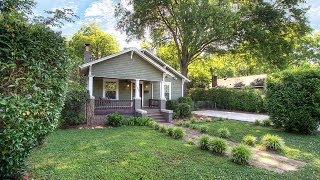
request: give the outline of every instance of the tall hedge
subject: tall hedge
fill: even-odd
[[[288,70],[278,73],[273,74],[268,76],[267,80],[266,103],[267,110],[274,124],[280,127],[284,127],[288,131],[309,134],[315,131],[320,121],[320,70],[315,68],[298,68],[296,69]]]
[[[237,89],[219,88],[207,89],[209,90],[201,89],[192,90],[191,95],[192,99],[197,103],[197,101],[202,101],[209,102],[211,107],[216,107],[220,109],[232,110],[236,110],[252,112],[265,112],[264,98],[264,94],[260,90],[249,88]]]
[[[1,69],[0,88],[0,169],[0,179],[11,179],[20,178],[26,167],[25,161],[34,147],[38,145],[44,140],[47,135],[57,127],[65,97],[66,84],[69,71],[69,62],[66,55],[64,38],[62,38],[60,34],[53,31],[41,23],[31,23],[18,12],[11,12],[5,13],[0,11],[0,65]]]

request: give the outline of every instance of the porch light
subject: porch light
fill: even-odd
[[[128,82],[126,86],[129,87],[130,87],[130,84]]]
[[[146,85],[145,88],[148,88],[148,85]]]

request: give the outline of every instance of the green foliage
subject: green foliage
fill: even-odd
[[[209,129],[208,126],[202,125],[200,127],[199,125],[199,129],[201,133],[207,133]]]
[[[174,132],[174,127],[169,127],[167,130],[167,132],[169,136],[173,136]]]
[[[88,98],[88,94],[86,90],[81,90],[83,91],[71,91],[67,92],[64,107],[61,113],[61,119],[60,126],[66,126],[73,125],[77,125],[85,122],[85,116],[84,112],[85,104]]]
[[[233,148],[232,147],[231,153],[232,161],[239,164],[243,164],[248,163],[248,162],[251,158],[252,154],[251,148],[243,144],[239,144],[241,145],[238,145]]]
[[[201,89],[196,89],[192,91],[191,92],[191,96],[195,103],[198,101],[206,101],[210,102],[212,107],[216,106],[218,108],[223,109],[234,110],[238,110],[250,112],[265,112],[264,97],[263,92],[260,91],[256,89],[247,88],[241,89],[216,88],[211,89],[207,90]],[[197,106],[197,104],[194,105]]]
[[[317,68],[308,67],[310,68],[299,68],[288,70],[278,73],[273,74],[268,76],[267,80],[266,107],[268,112],[274,125],[278,127],[284,127],[286,131],[307,134],[315,132],[318,127],[320,120],[320,70]]]
[[[190,121],[186,121],[185,123],[184,121],[184,127],[188,127],[187,128],[191,127],[191,122]]]
[[[181,139],[184,135],[185,133],[183,129],[179,127],[175,127],[173,130],[173,132],[172,137],[176,139]]]
[[[194,124],[190,124],[190,127],[189,128],[197,130],[195,129],[198,129],[198,125]]]
[[[284,147],[284,143],[283,139],[276,135],[267,134],[262,137],[261,142],[264,147],[266,147],[266,149],[278,151],[278,150],[282,150]]]
[[[0,2],[0,71],[0,111],[0,152],[1,156],[0,161],[0,179],[20,179],[26,167],[26,159],[34,148],[43,142],[47,135],[53,131],[57,126],[59,121],[64,102],[70,65],[66,52],[64,39],[60,34],[55,32],[41,23],[32,23],[32,17],[24,13],[30,12],[35,2],[27,0],[15,0],[13,1],[5,0]]]
[[[155,130],[159,130],[160,128],[160,124],[159,123],[155,123],[153,127]]]
[[[105,33],[99,26],[97,23],[93,23],[86,25],[82,26],[80,30],[75,33],[72,38],[68,43],[69,47],[73,54],[82,59],[83,59],[84,46],[86,43],[90,44],[90,50],[92,57],[92,59],[98,59],[108,55],[114,54],[120,50],[119,44],[117,42],[114,36],[110,34]]]
[[[208,117],[203,120],[206,122],[211,122],[212,120],[213,119]]]
[[[256,119],[254,122],[254,125],[258,126],[262,124],[261,123],[260,120]]]
[[[262,125],[265,126],[271,126],[272,121],[268,119],[266,119],[262,121]]]
[[[219,137],[224,138],[229,138],[231,135],[229,129],[224,127],[225,128],[222,128],[218,129],[218,131]]]
[[[193,116],[192,118],[191,116],[190,122],[193,124],[197,122],[197,118]]]
[[[116,127],[122,126],[124,124],[124,120],[125,120],[124,116],[118,112],[113,112],[115,113],[111,113],[106,116],[106,125]]]
[[[183,126],[184,125],[184,121],[180,120],[178,121],[177,121],[176,125],[179,126]]]
[[[208,150],[209,149],[208,144],[210,137],[207,135],[202,135],[199,139],[199,145],[200,149],[204,150]]]
[[[208,144],[209,150],[215,153],[224,154],[226,151],[228,146],[227,141],[221,138],[219,138],[213,137],[215,138],[210,138],[208,142]]]
[[[243,136],[243,140],[242,140],[244,144],[251,146],[255,146],[256,142],[257,142],[257,138],[255,136],[251,135],[246,135],[244,138]]]
[[[185,103],[189,105],[191,108],[192,106],[192,101],[191,97],[187,96],[183,97],[179,97],[178,100],[179,103]]]
[[[173,111],[177,111],[178,105],[179,104],[177,100],[167,100],[166,103],[166,109],[173,110]]]
[[[166,133],[167,133],[167,129],[168,129],[165,125],[161,125],[159,130],[161,131],[159,132]]]
[[[179,107],[177,108],[179,112],[180,117],[189,117],[191,114],[191,106],[189,104],[185,103],[181,103],[177,106]]]

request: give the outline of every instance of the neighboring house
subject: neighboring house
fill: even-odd
[[[266,74],[262,74],[260,75],[256,75],[237,77],[229,78],[217,79],[216,85],[217,87],[236,88],[240,88],[244,86],[247,86],[257,88],[264,88],[264,83],[267,76]]]
[[[176,99],[183,96],[184,88],[184,83],[189,82],[190,80],[175,70],[151,52],[145,49],[139,50],[135,48],[126,49],[118,53],[95,60],[89,61],[90,55],[87,54],[90,48],[86,47],[85,57],[88,62],[80,66],[81,72],[84,75],[88,77],[88,91],[92,101],[94,101],[94,114],[104,115],[116,111],[126,114],[145,114],[149,111],[155,114],[157,108],[159,112],[170,112],[165,110],[165,104],[166,100]],[[155,110],[150,110],[151,107]]]

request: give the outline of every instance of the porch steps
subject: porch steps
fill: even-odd
[[[143,109],[147,111],[147,116],[153,119],[158,122],[164,122],[162,123],[166,122],[165,118],[164,118],[159,109],[153,109],[149,108],[151,109]]]

